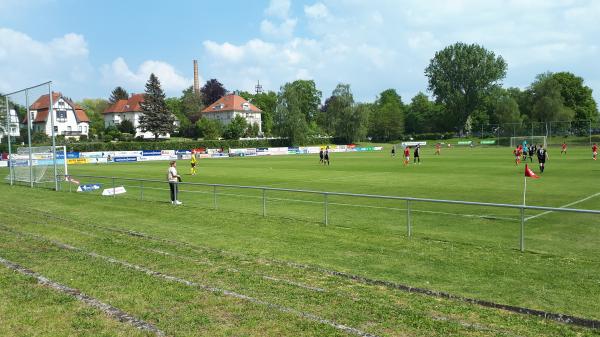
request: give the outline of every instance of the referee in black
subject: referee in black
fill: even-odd
[[[540,168],[540,172],[542,173],[544,172],[545,164],[546,160],[550,158],[549,157],[547,151],[542,144],[540,146],[537,151],[537,155]]]

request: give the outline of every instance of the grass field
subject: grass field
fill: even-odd
[[[263,191],[218,187],[216,202],[213,187],[182,185],[180,197],[184,206],[172,206],[168,201],[168,184],[115,179],[116,186],[124,185],[128,192],[115,198],[86,193],[66,193],[1,184],[0,199],[5,207],[0,210],[0,257],[21,265],[56,282],[71,287],[153,325],[169,336],[312,336],[316,335],[437,336],[600,336],[600,330],[583,328],[455,300],[397,290],[391,283],[445,292],[453,295],[598,320],[600,316],[600,238],[600,217],[583,214],[526,212],[526,253],[519,252],[519,211],[515,209],[423,203],[411,203],[412,238],[406,236],[406,202],[337,196],[328,196],[328,225],[324,226],[324,199],[320,194],[266,191],[266,218],[263,214]],[[424,149],[422,164],[403,167],[399,157],[391,158],[389,152],[333,154],[331,167],[319,166],[317,156],[260,157],[200,160],[197,176],[190,176],[187,160],[178,163],[185,182],[198,182],[518,204],[522,202],[523,165],[515,168],[509,148],[452,148],[435,157],[432,149]],[[38,285],[31,277],[18,275],[0,266],[0,335],[103,335],[110,336],[146,334],[51,289]],[[592,162],[589,148],[569,148],[569,155],[561,157],[553,147],[542,179],[528,181],[527,204],[592,209],[600,209],[599,162]],[[113,179],[76,177],[84,175],[165,180],[166,162],[70,166],[70,172],[83,183],[99,183],[111,188]],[[364,279],[392,282],[373,284]]]

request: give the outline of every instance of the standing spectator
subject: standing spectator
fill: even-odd
[[[168,170],[167,178],[169,183],[170,189],[171,204],[179,205],[183,203],[177,200],[178,188],[178,184],[181,180],[181,176],[179,175],[178,174],[176,167],[176,161],[171,161],[170,166]]]

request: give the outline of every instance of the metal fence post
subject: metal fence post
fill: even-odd
[[[214,205],[214,209],[217,209],[217,192],[216,194],[217,186],[215,185],[213,185],[213,197]]]
[[[112,177],[112,187],[113,197],[116,197],[115,188],[115,177]]]
[[[72,192],[72,185],[66,176],[65,175],[65,180],[67,181],[69,188],[69,192]]]
[[[324,223],[327,227],[328,223],[328,194],[326,193],[324,193]]]
[[[410,238],[412,234],[411,214],[410,201],[411,200],[407,200],[406,206],[407,210],[407,236]]]
[[[266,215],[266,198],[265,191],[266,193],[265,189],[262,189],[263,206],[263,214],[262,214],[264,218]]]
[[[521,217],[520,236],[520,251],[523,252],[525,251],[524,232],[525,216],[524,218],[525,210],[524,208],[521,208]]]
[[[143,190],[144,184],[143,186],[143,181],[140,181],[140,200],[143,200]]]

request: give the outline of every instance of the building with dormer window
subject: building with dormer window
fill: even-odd
[[[252,104],[240,96],[233,94],[229,94],[224,96],[203,110],[201,112],[203,117],[208,119],[219,120],[225,125],[229,124],[235,117],[239,115],[243,117],[249,125],[257,124],[259,128],[259,134],[262,134],[261,116],[262,111]]]
[[[52,92],[52,107],[50,110],[50,97],[48,94],[40,96],[30,107],[30,116],[26,116],[22,122],[25,126],[29,123],[28,118],[31,118],[33,130],[35,132],[44,132],[48,137],[52,135],[51,121],[49,113],[51,110],[54,115],[54,134],[57,136],[61,135],[67,138],[74,138],[78,139],[82,136],[88,137],[90,121],[84,109],[67,98],[60,93]]]

